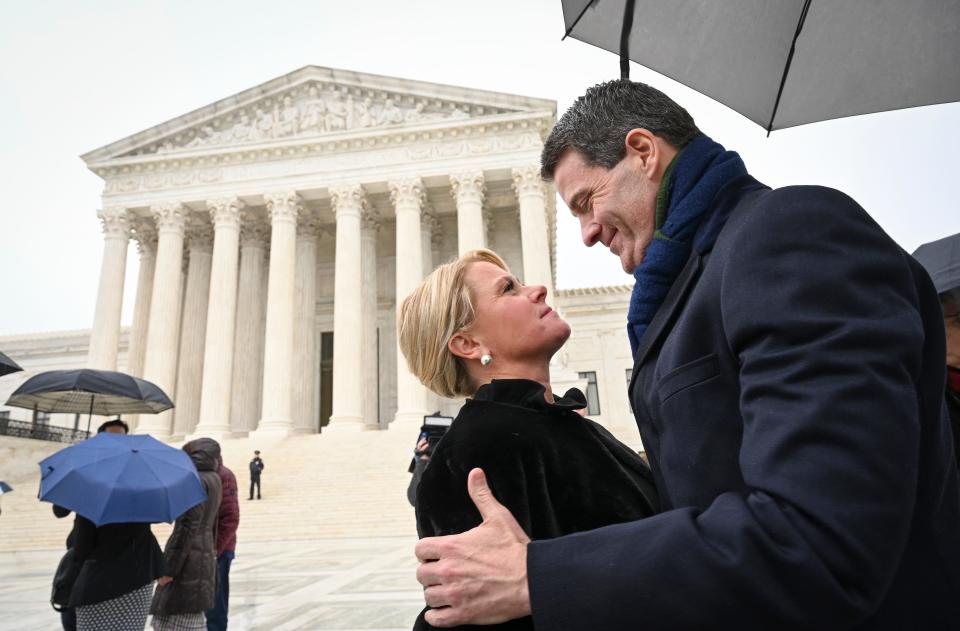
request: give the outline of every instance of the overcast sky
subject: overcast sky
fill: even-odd
[[[560,113],[590,85],[618,76],[617,57],[574,40],[561,41],[563,23],[559,0],[443,0],[335,2],[328,0],[262,2],[140,1],[92,2],[34,0],[0,3],[0,235],[0,293],[6,306],[0,313],[0,335],[90,327],[92,323],[103,242],[97,217],[103,181],[87,170],[78,155],[310,64],[557,100]],[[634,65],[631,76],[666,91],[690,111],[701,129],[729,148],[739,151],[753,174],[769,185],[818,184],[839,188],[856,198],[897,242],[910,252],[921,243],[960,231],[960,205],[957,200],[960,105],[952,104],[846,119],[776,132],[770,137],[743,117],[674,82]],[[573,219],[561,204],[558,208],[558,287],[563,288],[629,282],[617,259],[601,248],[584,249]],[[131,322],[137,267],[136,249],[131,243],[122,323]]]

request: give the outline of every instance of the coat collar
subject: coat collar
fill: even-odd
[[[705,258],[709,253],[730,216],[735,210],[753,202],[757,195],[770,189],[747,173],[731,181],[719,191],[714,201],[716,209],[697,231],[694,237],[693,251],[672,286],[640,341],[635,356],[635,362],[629,387],[632,392],[639,369],[671,329],[690,292],[695,285],[700,276]]]
[[[472,400],[481,401],[489,401],[520,406],[540,411],[554,412],[580,409],[587,406],[576,400],[555,395],[553,403],[547,402],[544,395],[545,389],[543,385],[535,381],[523,379],[494,379],[489,383],[479,387]]]

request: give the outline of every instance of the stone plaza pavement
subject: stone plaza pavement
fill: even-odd
[[[416,562],[412,552],[416,537],[372,537],[355,539],[343,538],[241,544],[231,570],[230,629],[240,631],[336,630],[341,631],[408,631],[423,605],[422,592],[414,577]],[[51,577],[63,550],[33,550],[0,553],[0,630],[51,631],[61,629],[58,616],[48,604]]]

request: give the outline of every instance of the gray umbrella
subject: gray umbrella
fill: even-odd
[[[912,254],[924,267],[933,280],[938,293],[943,293],[953,289],[960,288],[960,232],[959,233],[922,245]]]
[[[22,371],[22,368],[5,354],[0,351],[0,376],[1,376],[15,372]]]
[[[723,0],[561,0],[567,35],[626,57],[690,87],[730,107],[769,131],[830,119],[960,100],[960,3],[955,0],[847,0]]]

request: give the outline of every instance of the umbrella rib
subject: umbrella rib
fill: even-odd
[[[767,137],[769,137],[778,108],[795,51],[797,40],[802,30],[807,15],[811,0],[805,0],[798,22],[797,28],[793,38],[782,75],[773,110],[767,126]]]
[[[561,39],[561,41],[565,40],[569,36],[573,30],[577,25],[587,10],[593,3],[594,0],[588,0],[574,21],[568,29],[566,29],[565,33]]]

